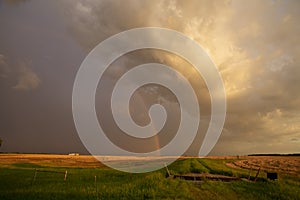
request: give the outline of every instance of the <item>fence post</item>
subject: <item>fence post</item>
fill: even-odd
[[[248,181],[249,179],[250,181],[252,169],[252,165],[249,171]]]
[[[167,163],[164,164],[168,174],[168,177],[172,176],[171,175],[169,171],[168,166],[165,164]]]
[[[257,179],[260,171],[261,169],[261,164],[260,166],[255,177],[254,181],[255,183]]]
[[[67,171],[66,169],[64,177],[64,181],[66,181],[67,177]]]
[[[34,176],[32,182],[33,185],[36,179],[37,173],[37,169],[35,167],[35,171]]]
[[[96,196],[97,200],[99,199],[98,189],[97,184],[97,176],[96,175],[94,176],[95,188]]]

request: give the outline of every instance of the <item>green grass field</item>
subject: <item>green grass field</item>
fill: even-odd
[[[29,163],[16,163],[4,165],[0,162],[0,200],[10,199],[14,200],[57,199],[155,199],[255,199],[299,199],[300,195],[300,182],[298,177],[285,174],[279,174],[279,180],[273,181],[266,180],[264,172],[260,173],[260,177],[257,182],[237,181],[230,182],[214,181],[207,180],[199,182],[189,181],[178,179],[166,178],[166,169],[150,173],[140,174],[130,174],[118,171],[105,167],[92,168],[58,167],[51,167]],[[198,173],[208,173],[219,174],[242,177],[248,177],[249,170],[243,169],[236,169],[226,166],[226,162],[230,162],[233,160],[215,159],[200,159],[193,158],[179,160],[168,167],[172,174]],[[36,167],[41,170],[61,172],[63,173],[37,172],[34,181],[35,171]],[[64,173],[67,169],[68,172],[66,181],[64,181]]]

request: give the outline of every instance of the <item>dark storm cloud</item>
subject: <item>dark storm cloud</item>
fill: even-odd
[[[7,3],[1,1],[0,12],[0,89],[1,96],[0,105],[0,136],[3,141],[0,151],[13,152],[40,152],[65,153],[71,151],[75,151],[86,152],[77,136],[72,119],[71,102],[71,94],[74,77],[82,59],[85,56],[80,47],[75,44],[65,31],[64,24],[60,22],[62,17],[56,6],[49,1],[31,1]]]
[[[19,4],[24,3],[30,0],[3,0],[3,1],[5,4],[14,6]]]

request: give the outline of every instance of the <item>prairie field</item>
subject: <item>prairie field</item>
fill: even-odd
[[[154,172],[135,174],[121,172],[107,167],[91,156],[50,155],[36,154],[0,154],[0,200],[11,199],[17,200],[20,199],[87,199],[249,199],[299,199],[300,194],[299,190],[300,186],[300,157],[294,156],[256,156],[234,157],[211,157],[201,158],[185,157],[176,161],[166,168]],[[268,180],[266,174],[268,172],[278,172],[278,180]],[[127,160],[128,163],[134,158],[126,157],[113,157],[114,162],[118,162],[118,160]],[[180,177],[186,176],[193,177],[207,177],[200,180],[186,180]],[[234,177],[233,181],[224,181],[220,178],[223,177]],[[220,177],[219,179],[211,180],[210,177]]]

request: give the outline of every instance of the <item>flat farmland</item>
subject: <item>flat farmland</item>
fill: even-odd
[[[23,163],[32,164],[43,166],[54,167],[79,167],[89,168],[102,167],[103,165],[96,159],[92,156],[88,156],[82,155],[78,156],[68,155],[62,155],[42,154],[0,154],[0,161],[1,167],[13,167],[17,164]]]
[[[148,173],[133,174],[118,171],[107,167],[91,156],[52,155],[42,154],[0,154],[0,199],[34,199],[130,199],[249,199],[299,199],[300,178],[299,167],[300,157],[292,156],[285,156],[281,157],[273,156],[221,157],[208,157],[204,158],[186,157],[180,159],[168,166],[170,177],[165,176],[168,174],[166,168],[154,172]],[[123,161],[132,162],[138,158],[126,157],[107,157],[106,155],[105,159],[109,159],[115,162]],[[266,179],[266,172],[278,172],[278,179],[274,181]],[[180,178],[174,178],[173,174],[176,177],[192,176],[197,177],[208,177],[200,180],[187,180]],[[222,179],[218,179],[211,180],[209,177],[230,177],[232,181],[222,181]],[[256,172],[261,168],[259,173]]]

